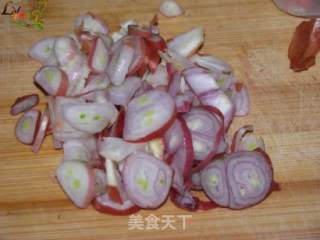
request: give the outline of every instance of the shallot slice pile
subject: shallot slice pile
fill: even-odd
[[[56,172],[56,178],[66,194],[77,208],[87,208],[91,202],[96,211],[117,215],[132,214],[142,208],[159,208],[169,197],[176,206],[192,211],[212,209],[219,206],[237,209],[249,207],[263,200],[274,189],[273,171],[270,159],[264,151],[265,146],[262,139],[252,134],[253,126],[245,126],[236,132],[232,141],[228,142],[227,131],[235,116],[246,116],[249,111],[249,93],[244,84],[237,81],[229,64],[216,57],[198,52],[204,41],[204,29],[200,27],[194,28],[173,38],[167,42],[160,35],[157,17],[147,26],[130,20],[122,24],[119,32],[110,33],[103,21],[91,13],[87,13],[76,18],[74,33],[61,36],[45,38],[34,44],[29,52],[29,57],[43,64],[34,76],[34,82],[47,96],[47,106],[43,112],[31,108],[37,105],[39,100],[37,95],[31,95],[18,98],[11,110],[12,116],[24,112],[18,121],[16,127],[16,138],[24,144],[31,144],[33,152],[38,152],[46,135],[52,135],[55,149],[63,149],[64,157]],[[181,14],[183,10],[172,1],[166,1],[160,8],[162,13],[171,17]],[[202,200],[192,195],[194,189],[205,192],[209,199]]]

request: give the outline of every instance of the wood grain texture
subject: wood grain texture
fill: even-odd
[[[9,115],[9,107],[17,96],[41,91],[36,89],[32,82],[32,76],[40,66],[28,58],[25,54],[32,43],[45,36],[62,34],[72,29],[72,23],[76,16],[88,10],[102,16],[114,31],[122,20],[131,19],[147,22],[157,10],[160,1],[150,1],[136,0],[129,1],[85,0],[81,1],[71,0],[67,1],[57,0],[49,2],[45,20],[46,26],[44,31],[35,31],[16,28],[7,17],[0,16],[0,184],[0,240],[9,240],[98,239],[235,239],[243,240],[256,239],[294,239],[313,240],[320,239],[320,64],[305,72],[296,74],[288,69],[287,50],[294,28],[302,20],[283,14],[268,0],[179,0],[187,13],[182,17],[171,19],[160,17],[160,24],[163,35],[168,38],[195,26],[203,26],[206,31],[205,52],[212,53],[228,61],[234,67],[237,77],[247,84],[250,91],[252,104],[250,116],[243,118],[237,118],[231,128],[231,133],[243,124],[254,123],[256,133],[261,135],[265,140],[268,151],[273,160],[275,172],[275,179],[281,183],[282,191],[274,193],[260,205],[243,211],[235,211],[220,209],[207,212],[192,213],[192,220],[185,229],[157,231],[128,230],[128,217],[116,217],[99,214],[91,208],[84,210],[76,209],[69,201],[59,187],[54,177],[54,171],[61,159],[61,152],[53,150],[51,138],[47,139],[39,154],[32,154],[29,147],[19,144],[13,134],[16,118]],[[140,215],[147,216],[153,214],[160,217],[164,214],[189,214],[174,207],[170,202],[157,211],[141,211]],[[41,95],[41,109],[44,105],[46,99]],[[5,1],[0,1],[2,7]]]

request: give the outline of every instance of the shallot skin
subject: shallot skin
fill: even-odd
[[[320,33],[319,35],[320,27],[320,20],[312,19],[308,21],[304,21],[298,25],[295,31],[289,47],[288,53],[288,57],[290,61],[290,68],[296,72],[300,72],[308,69],[316,63],[316,56],[320,50]]]

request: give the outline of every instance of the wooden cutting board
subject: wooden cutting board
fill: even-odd
[[[206,39],[203,51],[225,59],[234,67],[237,77],[248,85],[251,98],[251,111],[249,116],[235,120],[230,132],[245,124],[253,124],[257,133],[264,138],[268,152],[272,158],[275,171],[275,179],[281,183],[282,191],[274,193],[260,205],[241,211],[218,209],[206,212],[191,213],[178,209],[168,202],[161,209],[154,211],[142,211],[138,213],[146,223],[155,217],[159,219],[159,230],[129,230],[131,222],[140,216],[120,217],[99,214],[91,208],[84,210],[75,209],[59,187],[54,177],[54,173],[62,155],[60,151],[53,150],[51,138],[47,138],[39,155],[31,153],[30,148],[17,142],[13,133],[17,118],[9,115],[9,108],[17,96],[36,92],[41,94],[41,108],[45,107],[45,97],[33,86],[32,78],[39,65],[28,58],[26,53],[31,44],[44,36],[59,35],[72,30],[72,24],[76,16],[88,10],[101,16],[114,31],[120,22],[127,19],[134,19],[147,23],[157,11],[160,1],[124,0],[110,1],[103,0],[67,1],[49,1],[45,19],[45,30],[41,31],[21,29],[11,24],[7,16],[0,16],[0,224],[0,240],[10,240],[97,239],[235,239],[243,240],[256,239],[320,239],[320,65],[314,66],[307,72],[297,74],[288,69],[287,50],[295,26],[302,20],[282,13],[268,0],[225,0],[179,1],[186,11],[184,16],[171,19],[160,17],[161,30],[166,39],[195,26],[203,26],[206,31]],[[174,229],[164,226],[166,215],[170,215]],[[183,230],[182,217],[189,218]],[[0,1],[2,8],[5,1]]]

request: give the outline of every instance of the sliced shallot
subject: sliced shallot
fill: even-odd
[[[192,136],[190,130],[189,130],[185,121],[183,118],[179,118],[179,123],[183,132],[183,140],[182,144],[173,155],[169,155],[167,161],[170,165],[174,171],[173,186],[181,195],[186,189],[186,185],[184,184],[191,185],[191,175],[192,165],[194,157],[194,151],[192,145]]]
[[[183,56],[184,57],[190,56],[192,54],[197,51],[202,44],[204,40],[204,32],[203,28],[199,27],[195,28],[194,28],[187,32],[181,34],[177,36],[170,41],[168,43],[168,48]]]
[[[123,136],[123,132],[125,116],[125,112],[124,109],[121,109],[119,112],[118,116],[115,122],[112,127],[111,127],[108,135],[105,135],[105,137],[109,136],[111,137],[115,137],[122,138]]]
[[[215,78],[207,71],[202,68],[196,67],[198,68],[191,68],[184,71],[184,75],[186,82],[188,85],[197,96],[200,96],[205,94],[210,91],[213,91],[219,89],[219,85],[217,83]]]
[[[187,57],[183,56],[179,53],[175,52],[176,51],[169,48],[164,52],[160,51],[159,50],[159,54],[162,59],[169,63],[174,65],[174,67],[178,70],[182,70],[190,68],[195,66],[195,64],[190,61]]]
[[[319,17],[320,15],[320,5],[318,1],[316,0],[273,0],[279,9],[294,16],[303,17]]]
[[[146,45],[145,60],[149,69],[153,74],[157,68],[159,64],[161,59],[160,54],[160,52],[162,52],[167,48],[166,43],[163,38],[157,35],[152,35],[152,36],[145,38]]]
[[[211,55],[198,54],[194,54],[191,58],[190,60],[200,66],[211,71],[216,72],[222,73],[229,74],[232,72],[232,69],[230,65],[221,59],[213,56]]]
[[[31,149],[32,149],[32,151],[36,153],[39,152],[40,149],[46,135],[46,132],[49,125],[49,110],[46,108],[42,113],[38,129],[35,137],[34,142]]]
[[[142,208],[157,208],[164,202],[168,195],[171,184],[173,174],[171,168],[162,161],[147,154],[140,152],[130,155],[126,160],[123,172],[123,179],[125,186],[127,192],[131,200],[137,205]]]
[[[176,17],[184,14],[184,9],[174,0],[164,0],[161,4],[159,10],[161,14],[167,17]]]
[[[165,131],[171,126],[174,121],[175,117],[175,105],[173,100],[171,96],[164,91],[156,90],[152,90],[131,100],[131,101],[128,105],[128,109],[126,114],[125,121],[123,136],[125,140],[135,142],[149,140],[156,138],[164,134]]]
[[[228,74],[219,72],[212,72],[212,76],[216,79],[216,81],[219,86],[220,90],[225,91],[225,92],[231,89],[231,88],[233,84],[237,84],[237,80],[234,75],[233,73]]]
[[[188,127],[191,132],[192,136],[192,141],[194,153],[195,160],[204,160],[212,152],[216,152],[221,140],[219,137],[221,129],[222,124],[219,118],[214,114],[205,109],[199,108],[193,108],[192,110],[184,115],[184,118]]]
[[[223,92],[220,90],[216,90],[214,91],[210,91],[200,96],[199,98],[202,104],[214,107],[220,110],[224,117],[224,123],[225,129],[229,129],[228,128],[233,118],[235,109],[233,104],[229,97]]]
[[[175,98],[176,108],[177,108],[177,112],[184,113],[189,112],[191,110],[194,96],[193,95],[190,91],[184,94],[177,95]]]
[[[182,78],[181,73],[180,71],[175,71],[177,72],[172,73],[172,75],[169,82],[168,89],[168,93],[173,97],[177,96],[180,92],[181,78]]]
[[[63,147],[64,156],[63,157],[64,161],[73,160],[81,161],[85,162],[89,162],[92,158],[90,151],[84,142],[78,139],[74,139],[64,142]]]
[[[104,34],[99,34],[100,39],[101,38],[105,45],[108,49],[112,46],[113,42],[112,38],[108,35]]]
[[[141,79],[137,77],[127,77],[123,83],[121,85],[117,86],[113,85],[108,87],[106,94],[107,99],[111,102],[116,105],[120,105],[125,106],[127,105],[134,95],[135,93],[141,85]]]
[[[133,36],[137,36],[145,38],[152,36],[152,33],[151,33],[149,28],[145,26],[137,24],[130,24],[128,27],[128,34]]]
[[[64,71],[55,66],[44,66],[37,71],[34,77],[34,82],[46,93],[53,96],[62,96],[66,95],[68,88],[68,77]]]
[[[34,44],[32,46],[28,52],[28,55],[33,59],[43,64],[47,65],[53,65],[57,64],[57,60],[54,54],[54,46],[56,38],[54,37],[47,37],[49,38],[44,38],[40,40]]]
[[[191,189],[194,190],[198,191],[202,190],[201,181],[201,176],[200,172],[196,172],[192,174],[191,178],[192,184]]]
[[[145,62],[146,46],[145,40],[141,37],[135,36],[129,36],[131,37],[127,37],[126,40],[127,41],[131,42],[134,48],[134,52],[133,59],[129,67],[128,71],[128,75],[131,76],[135,74],[137,74],[141,76],[144,69]]]
[[[93,198],[95,194],[95,174],[92,168],[82,162],[78,161],[63,161],[58,168],[56,172],[56,176],[61,186],[67,195],[70,199],[77,207],[81,208],[85,208],[89,205]]]
[[[252,134],[253,130],[253,126],[251,125],[247,125],[242,127],[235,133],[233,137],[230,151],[232,152],[245,151],[253,151],[257,149],[260,149],[265,150],[265,145],[263,139]]]
[[[114,137],[106,137],[104,138],[103,138],[99,145],[99,154],[105,158],[108,159],[112,159],[113,161],[120,162],[124,160],[130,155],[140,149],[144,148],[145,144],[141,143],[133,143],[125,142],[123,139]]]
[[[145,152],[146,152],[161,160],[164,160],[165,149],[165,145],[164,140],[163,138],[158,138],[147,142],[147,144],[145,146]]]
[[[251,206],[263,200],[267,195],[270,191],[272,186],[273,172],[272,167],[269,163],[268,159],[266,159],[266,155],[256,151],[253,152],[239,152],[229,156],[226,160],[228,164],[227,167],[227,173],[229,186],[232,193],[229,204],[230,208],[239,209]]]
[[[75,40],[69,37],[65,36],[64,37],[60,37],[56,39],[54,47],[54,52],[60,66],[62,70],[64,70],[68,76],[69,85],[68,90],[68,95],[76,95],[80,93],[85,83],[85,79],[89,73],[89,68],[87,64],[86,58],[84,56],[80,51]]]
[[[191,196],[193,195],[189,192],[191,191],[185,191],[182,193],[177,192],[176,190],[172,190],[171,195],[171,201],[179,208],[190,211],[195,211],[199,209],[199,200],[197,197]]]
[[[29,110],[35,106],[38,105],[39,101],[39,96],[36,94],[30,94],[32,95],[27,95],[20,97],[17,98],[14,103],[11,107],[10,114],[12,115],[16,115],[18,114]]]
[[[104,170],[97,168],[94,169],[95,177],[95,193],[96,197],[105,193],[106,188],[107,184],[106,174]]]
[[[110,124],[111,124],[116,120],[118,112],[117,111],[113,104],[107,102],[105,103],[91,103],[69,104],[65,104],[63,108],[63,115],[66,121],[73,127],[81,131],[93,134],[101,131]]]
[[[205,168],[205,169],[201,171],[201,185],[205,192],[208,196],[213,201],[221,206],[223,206],[227,207],[229,203],[229,191],[227,179],[226,166],[226,161],[223,159],[220,159],[216,160]]]
[[[98,196],[94,199],[92,204],[94,208],[98,211],[102,213],[105,213],[113,215],[118,215],[120,216],[133,214],[139,211],[141,209],[133,203],[130,199],[125,199],[122,204],[113,201],[108,194],[109,193],[102,193],[104,194]]]
[[[93,35],[106,34],[108,33],[108,28],[100,18],[88,12],[87,14],[81,15],[76,19],[75,23],[75,27],[77,31],[86,32],[88,32]]]
[[[105,73],[101,73],[99,74],[90,74],[88,77],[86,84],[82,90],[82,94],[88,93],[94,91],[100,90],[104,90],[109,86],[110,82],[110,80],[107,74]]]
[[[85,133],[87,132],[80,131],[74,128],[66,121],[64,116],[63,115],[63,111],[64,105],[71,104],[77,104],[82,103],[85,101],[83,99],[79,98],[56,97],[55,97],[49,96],[48,99],[48,105],[50,118],[52,129],[53,134],[55,139],[63,142],[70,139],[79,138],[85,138],[89,136],[91,134]]]
[[[138,22],[134,21],[136,20],[130,19],[128,20],[127,20],[121,23],[120,26],[120,31],[124,33],[124,34],[128,34],[128,29],[130,25],[138,25]]]
[[[110,197],[113,201],[121,204],[123,203],[123,199],[126,198],[126,194],[119,171],[118,171],[116,163],[110,159],[106,159],[105,162],[106,175],[107,183],[106,191]]]
[[[241,209],[249,207],[256,204],[264,199],[271,190],[273,172],[272,171],[272,167],[266,158],[266,155],[257,151],[249,152],[243,151],[245,152],[238,152],[227,156],[222,160],[216,160],[201,172],[201,184],[208,197],[213,201],[222,206],[234,209]]]
[[[38,122],[40,117],[40,111],[38,110],[29,110],[20,117],[16,124],[15,131],[16,138],[22,143],[25,144],[32,144],[34,141],[36,134],[38,126]]]
[[[166,67],[163,65],[159,64],[154,73],[152,73],[147,77],[146,81],[154,88],[160,86],[167,86],[169,79]]]
[[[236,83],[232,85],[232,92],[231,99],[235,107],[235,113],[234,111],[235,116],[245,116],[249,114],[250,106],[250,102],[248,89],[244,84],[240,83]]]
[[[122,44],[116,51],[111,58],[110,62],[107,69],[107,73],[109,74],[111,82],[116,85],[118,85],[122,84],[129,70],[130,65],[132,62],[134,54],[134,50],[133,47],[127,44]]]
[[[167,130],[164,136],[165,144],[166,151],[168,155],[170,155],[176,152],[177,150],[183,143],[184,134],[182,129],[180,121],[176,120],[175,121],[171,127]]]
[[[109,59],[109,52],[103,40],[99,37],[97,37],[94,41],[93,46],[90,53],[88,58],[88,62],[89,66],[93,72],[98,73],[102,73],[106,70]]]

